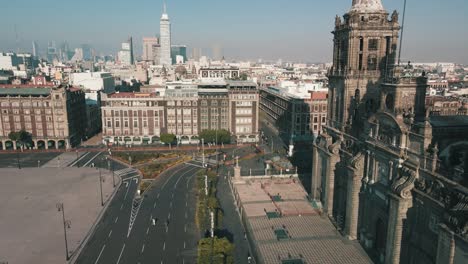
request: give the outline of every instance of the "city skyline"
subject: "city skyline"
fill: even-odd
[[[196,3],[174,0],[167,3],[172,23],[173,43],[186,45],[190,48],[202,48],[210,51],[215,43],[220,43],[227,58],[236,59],[255,59],[262,58],[268,60],[280,59],[298,61],[331,61],[332,51],[329,46],[332,36],[331,18],[337,15],[342,15],[348,11],[351,1],[330,0],[325,3],[297,0],[284,4],[262,0],[251,2],[243,0],[237,1],[235,5],[228,5],[211,0],[196,1]],[[136,53],[140,56],[142,37],[158,36],[159,26],[159,19],[163,10],[163,1],[138,0],[131,5],[142,7],[136,12],[128,13],[130,3],[122,1],[112,1],[112,12],[108,12],[108,2],[97,3],[85,0],[77,4],[66,2],[54,7],[56,11],[53,16],[46,16],[48,10],[43,7],[57,5],[56,0],[46,0],[40,3],[26,0],[5,2],[5,10],[11,10],[0,19],[3,26],[0,31],[5,38],[0,44],[0,49],[17,51],[15,27],[17,28],[20,51],[32,52],[32,41],[37,41],[43,48],[48,41],[54,40],[58,43],[66,40],[74,47],[84,43],[93,45],[99,54],[115,54],[118,50],[121,40],[131,35],[135,40]],[[468,7],[468,2],[461,0],[446,2],[438,0],[431,0],[423,5],[408,0],[406,27],[402,58],[419,62],[448,61],[468,64],[468,54],[465,47],[468,37],[463,34],[463,25],[468,23],[468,18],[462,14]],[[403,0],[393,1],[383,1],[384,8],[390,13],[396,8],[402,14]],[[41,23],[47,29],[39,31],[30,25]],[[22,20],[15,19],[14,14],[22,14]],[[428,19],[433,19],[434,23],[429,23]]]

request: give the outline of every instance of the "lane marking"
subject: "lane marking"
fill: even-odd
[[[114,223],[117,223],[118,219],[118,215],[115,219]]]
[[[119,264],[120,260],[122,256],[123,250],[124,252],[125,245],[124,243],[121,251],[117,262],[115,263]]]
[[[172,208],[172,200],[170,203],[170,208]]]
[[[141,253],[143,253],[145,248],[145,244],[143,244],[141,251]]]
[[[124,197],[124,199],[125,201],[128,194],[130,187],[133,181],[130,181],[129,185],[128,183],[128,187]]]
[[[184,250],[186,247],[186,242],[184,240]]]
[[[184,232],[187,232],[187,227],[185,223],[184,226]],[[184,243],[185,243],[185,242],[184,241]]]
[[[146,232],[147,236],[149,232],[149,227],[148,227]]]
[[[95,264],[97,264],[103,252],[103,250],[104,250],[106,245],[104,245],[101,250],[99,254],[97,260],[96,258]]]
[[[155,201],[153,208],[157,207],[156,206],[156,203]]]
[[[171,217],[171,213],[169,211],[168,217],[168,221]]]
[[[166,245],[166,243],[164,241],[163,247],[163,251],[165,251]]]
[[[120,209],[121,211],[123,207],[123,203],[122,202]]]
[[[86,167],[88,165],[98,156],[102,153],[102,151],[98,153],[93,157],[86,163],[81,167]]]
[[[112,233],[112,230],[111,230],[108,235],[108,237],[110,237]]]
[[[150,221],[153,219],[152,214],[151,214],[149,218]]]
[[[73,167],[74,166],[85,157],[89,154],[90,154],[90,152],[86,152],[86,153],[82,155],[75,161],[70,165],[69,166],[69,167]]]

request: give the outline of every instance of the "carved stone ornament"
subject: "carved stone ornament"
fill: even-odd
[[[402,167],[399,172],[399,178],[394,181],[391,187],[391,190],[397,195],[405,199],[407,199],[411,198],[411,190],[414,188],[415,184],[414,185],[416,178],[416,173],[408,168]]]
[[[445,223],[452,228],[454,232],[462,236],[468,240],[468,196],[461,193],[457,193],[454,198],[455,198],[457,202],[455,204],[448,212],[445,216]]]
[[[415,183],[415,188],[425,193],[434,199],[442,203],[446,210],[444,216],[444,222],[456,233],[468,239],[468,195],[459,191],[446,186],[440,180],[436,180],[421,178]]]
[[[335,19],[335,26],[338,27],[341,25],[341,18],[337,15]]]
[[[357,169],[361,169],[364,165],[364,160],[365,156],[362,152],[358,152],[358,154],[351,159],[350,162],[351,166]]]
[[[333,154],[338,155],[339,153],[340,148],[341,144],[341,142],[342,141],[338,140],[336,142],[328,147],[329,152]]]

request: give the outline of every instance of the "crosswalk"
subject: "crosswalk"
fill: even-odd
[[[120,176],[120,177],[132,174],[138,173],[138,171],[136,169],[132,168],[124,168],[126,169],[117,170],[114,172],[116,176]]]

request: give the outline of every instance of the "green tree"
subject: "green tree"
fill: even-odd
[[[176,140],[176,136],[173,134],[161,134],[160,141],[166,144],[171,144],[175,142]]]
[[[202,264],[207,263],[205,264],[212,263],[234,263],[233,253],[234,251],[234,245],[225,238],[219,238],[215,236],[214,238],[205,238],[200,240],[198,246],[198,256],[197,263]]]
[[[20,144],[21,148],[24,148],[25,144],[26,146],[31,143],[32,143],[32,134],[24,130],[20,130],[19,132],[13,132],[15,131],[10,132],[8,136],[10,140],[14,141]]]
[[[231,139],[231,135],[229,131],[223,129],[221,130],[204,130],[199,134],[200,138],[204,139],[205,144],[206,143],[213,143],[217,142],[219,144],[223,143],[225,144],[230,143]]]

